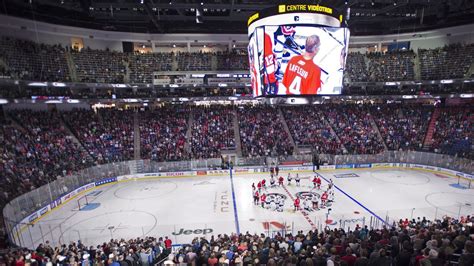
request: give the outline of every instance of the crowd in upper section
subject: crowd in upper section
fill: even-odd
[[[241,70],[248,71],[248,57],[246,51],[216,52],[203,52],[135,53],[125,53],[114,51],[85,48],[79,51],[57,45],[38,44],[33,42],[2,37],[0,41],[0,75],[18,79],[40,81],[66,81],[110,83],[152,83],[153,72],[160,71],[192,71]],[[435,49],[413,51],[409,50],[390,51],[385,53],[375,52],[365,54],[359,53],[350,53],[347,60],[346,73],[346,82],[374,82],[420,80],[435,80],[467,77],[472,75],[471,67],[474,57],[474,44],[466,45],[457,44]]]

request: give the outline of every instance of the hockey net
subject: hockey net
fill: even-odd
[[[77,200],[77,210],[79,211],[81,210],[89,204],[89,199],[87,195],[86,195],[79,197]]]

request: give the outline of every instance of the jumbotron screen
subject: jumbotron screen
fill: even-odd
[[[345,64],[349,40],[349,28],[316,26],[310,25],[267,25],[256,27],[250,36],[248,49],[253,93],[255,97],[264,96],[289,95],[330,95],[341,94]]]

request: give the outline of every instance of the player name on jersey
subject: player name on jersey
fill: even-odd
[[[305,64],[305,62],[301,60],[300,59],[297,63],[298,65],[294,64],[290,64],[289,69],[291,71],[296,73],[304,78],[307,78],[308,76],[308,71],[305,70],[299,66],[300,65],[304,66]]]

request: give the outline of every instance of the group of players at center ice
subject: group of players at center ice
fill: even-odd
[[[330,181],[326,190],[321,190],[321,178],[315,175],[311,181],[313,185],[311,191],[315,190],[322,191],[321,198],[315,197],[313,193],[311,197],[301,197],[296,196],[293,203],[294,207],[294,211],[300,210],[311,211],[316,211],[321,209],[319,208],[325,208],[328,202],[334,202],[334,189],[332,178]],[[256,187],[254,182],[252,186],[254,205],[259,205],[263,208],[281,212],[283,211],[284,199],[279,197],[268,197],[266,193],[267,189],[266,180],[264,179],[257,183]],[[284,179],[281,175],[278,179],[278,186],[273,174],[271,174],[269,188],[280,187],[284,186]],[[295,177],[296,186],[301,187],[301,179],[297,173]],[[293,179],[290,173],[288,173],[287,181],[287,185],[291,185],[292,179]]]

